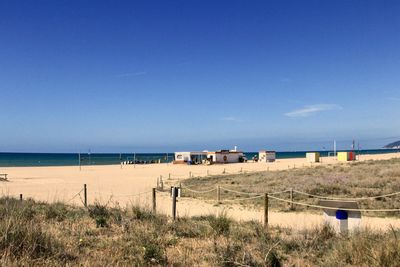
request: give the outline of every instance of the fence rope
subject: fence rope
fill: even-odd
[[[400,192],[396,192],[388,194],[376,196],[368,197],[350,198],[333,197],[325,196],[315,195],[300,191],[294,190],[292,191],[303,195],[304,195],[319,199],[336,200],[364,200],[381,198],[386,197],[392,196],[400,194]]]
[[[245,198],[231,199],[220,200],[220,202],[232,202],[239,201],[250,200],[262,198],[264,197],[261,195],[259,195],[257,196]]]
[[[292,201],[271,196],[268,195],[268,197],[276,200],[279,201],[293,204],[298,205],[316,208],[322,209],[326,209],[335,210],[342,209],[347,211],[351,211],[370,212],[393,212],[400,211],[400,209],[361,209],[341,208],[329,207],[318,205],[305,203]]]
[[[259,193],[249,192],[243,192],[230,189],[222,187],[220,187],[221,190],[225,190],[225,191],[238,194],[247,195],[259,195]]]
[[[182,188],[189,191],[190,192],[201,194],[204,194],[212,192],[217,190],[216,188],[208,189],[210,190],[199,191],[191,189],[185,186],[182,186]]]
[[[72,197],[72,198],[65,202],[68,203],[70,202],[77,197],[79,194],[80,196],[80,193],[84,190],[82,189],[77,193]]]

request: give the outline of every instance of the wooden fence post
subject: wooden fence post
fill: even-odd
[[[24,200],[23,199],[23,194],[20,194],[20,201]]]
[[[174,187],[172,189],[172,215],[174,222],[176,219],[176,201],[177,193],[177,189],[178,188]]]
[[[154,215],[156,212],[156,188],[152,188],[152,208]]]
[[[264,209],[264,227],[267,231],[268,227],[268,204],[269,206],[268,199],[268,193],[265,193]]]
[[[220,203],[221,199],[220,188],[219,184],[217,187],[217,202]]]
[[[88,185],[84,184],[84,206],[87,207],[87,186]]]
[[[293,200],[293,188],[290,188],[290,202],[291,200],[290,206],[290,210],[293,210],[294,209]]]

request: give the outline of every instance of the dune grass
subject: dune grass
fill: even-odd
[[[263,193],[281,191],[291,188],[301,191],[316,195],[357,198],[358,197],[376,196],[400,191],[400,159],[393,159],[389,160],[356,162],[349,164],[337,164],[276,171],[202,177],[197,177],[185,180],[183,184],[188,187],[198,190],[203,190],[216,187],[218,185],[227,188],[245,192]],[[375,200],[365,200],[359,201],[360,207],[371,209],[391,209],[400,207],[400,195],[387,198],[379,198]],[[184,195],[188,197],[211,199],[216,200],[216,192],[205,194],[196,194],[188,191],[184,191]],[[222,199],[236,199],[246,197],[246,196],[229,192],[222,190],[221,195]],[[315,199],[294,193],[294,200],[309,203],[316,203]],[[280,210],[287,210],[287,204],[270,201],[271,207]],[[262,205],[262,199],[258,200],[242,202],[243,204]],[[399,216],[399,213],[388,212],[372,215]],[[288,199],[290,193],[286,193],[278,196],[279,197]],[[297,211],[306,209],[300,206],[296,206]]]
[[[157,215],[138,207],[121,208],[117,207],[110,207],[97,203],[87,209],[68,206],[60,203],[50,204],[42,203],[31,200],[20,201],[12,198],[2,197],[0,201],[0,266],[7,266],[225,266],[364,266],[396,266],[400,260],[400,232],[396,229],[386,233],[378,233],[369,231],[357,232],[350,236],[337,235],[327,226],[296,233],[280,228],[271,228],[267,231],[257,222],[248,222],[238,223],[223,215],[219,217],[210,216],[187,218],[179,218],[176,222],[163,215]]]

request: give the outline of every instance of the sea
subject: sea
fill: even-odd
[[[119,164],[125,161],[136,162],[137,164],[162,163],[172,162],[174,159],[174,153],[18,153],[0,152],[0,167],[19,167],[42,166],[68,166],[91,165],[108,165]],[[291,152],[286,151],[282,152],[276,152],[276,159],[299,158],[305,158],[307,151],[295,151]],[[370,149],[366,150],[357,150],[356,154],[378,154],[391,153],[395,152],[400,153],[400,149]],[[245,156],[250,160],[255,156],[258,155],[258,152],[245,152]],[[334,153],[331,151],[317,151],[323,156],[328,156]]]

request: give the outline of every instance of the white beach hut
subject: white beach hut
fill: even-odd
[[[175,152],[175,159],[173,163],[176,164],[199,164],[203,163],[204,162],[202,161],[207,159],[207,152]]]
[[[271,151],[263,150],[264,151],[259,151],[259,155],[258,160],[260,162],[274,162],[276,159],[276,153],[275,151]]]
[[[207,158],[210,163],[236,163],[243,162],[245,159],[244,154],[242,151],[230,150],[218,150],[220,151],[208,152],[207,154]]]

